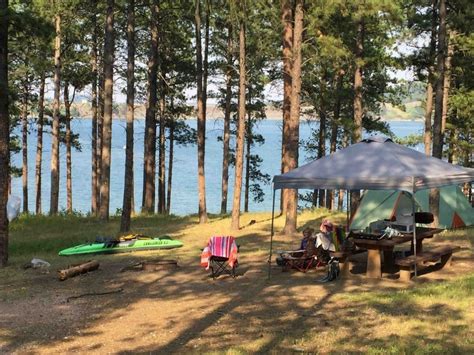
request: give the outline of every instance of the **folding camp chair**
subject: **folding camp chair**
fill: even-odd
[[[235,278],[235,270],[238,265],[238,255],[239,247],[236,243],[234,237],[230,236],[215,236],[211,237],[206,248],[204,248],[201,258],[201,266],[204,266],[212,271],[210,275],[213,279],[223,274],[228,274]]]
[[[282,271],[286,271],[290,269],[295,269],[304,273],[308,271],[311,267],[319,267],[325,265],[329,258],[326,259],[326,254],[329,256],[329,253],[321,248],[316,248],[316,242],[315,238],[310,238],[306,244],[306,248],[302,250],[291,251],[281,252],[279,257],[276,259],[278,265],[282,266]]]

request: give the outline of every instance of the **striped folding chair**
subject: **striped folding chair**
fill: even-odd
[[[235,278],[235,270],[238,264],[238,255],[239,247],[236,243],[234,237],[230,236],[215,236],[210,238],[207,246],[203,251],[203,255],[201,259],[206,261],[200,263],[202,266],[206,266],[206,269],[211,269],[211,277],[215,278],[223,274],[228,274]]]

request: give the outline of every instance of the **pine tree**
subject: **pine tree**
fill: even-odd
[[[242,181],[243,165],[245,122],[246,111],[245,107],[246,93],[246,30],[245,26],[246,10],[245,0],[240,0],[239,5],[240,14],[239,23],[239,88],[238,111],[237,136],[236,141],[236,155],[235,170],[234,191],[232,211],[231,229],[236,230],[240,229],[240,209],[241,201]]]
[[[9,178],[10,165],[9,164],[9,137],[10,133],[9,122],[9,111],[8,68],[8,28],[9,24],[8,7],[8,0],[0,0],[0,267],[6,266],[8,259],[8,248],[9,234],[7,213],[7,209]]]
[[[133,137],[134,131],[134,98],[135,90],[134,86],[135,56],[135,0],[130,0],[127,7],[127,87],[127,111],[126,118],[127,122],[126,131],[126,148],[125,167],[124,188],[124,192],[122,210],[121,224],[120,229],[122,233],[130,230],[132,206],[133,184],[133,159],[134,141]]]
[[[291,78],[290,118],[287,135],[284,159],[289,170],[295,169],[298,165],[299,135],[300,103],[301,79],[302,53],[303,20],[304,12],[304,5],[303,0],[296,0],[295,14],[294,16],[295,22],[293,36]],[[283,231],[284,234],[290,235],[296,233],[297,213],[297,190],[289,190],[287,193],[286,216],[285,225]]]
[[[102,138],[103,138],[103,143],[101,157],[101,162],[100,201],[100,218],[107,221],[109,217],[110,189],[110,176],[111,154],[112,122],[112,105],[113,83],[114,46],[114,0],[107,0],[107,9],[105,33],[104,46],[104,118]]]

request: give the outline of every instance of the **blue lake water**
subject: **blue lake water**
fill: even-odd
[[[171,213],[182,215],[196,213],[198,208],[197,177],[197,146],[176,146],[175,151]],[[73,210],[85,213],[90,212],[91,189],[91,120],[83,119],[74,119],[71,124],[73,131],[79,135],[82,151],[73,151],[72,160]],[[217,214],[220,210],[221,190],[222,145],[217,139],[223,132],[223,120],[209,120],[207,124],[206,141],[206,195],[208,212]],[[125,120],[113,120],[111,180],[110,213],[113,214],[122,206],[125,157]],[[265,144],[254,149],[263,159],[261,170],[271,176],[278,174],[281,166],[281,120],[266,120],[258,123],[258,131],[265,139]],[[135,205],[138,210],[141,205],[143,166],[143,144],[144,120],[136,120],[135,125],[134,175],[135,183]],[[42,198],[43,212],[47,212],[49,207],[50,187],[50,163],[51,143],[50,134],[44,134],[42,180]],[[28,138],[29,150],[28,154],[29,210],[34,211],[35,198],[34,185],[36,141],[36,129],[32,125]],[[423,131],[422,121],[390,121],[391,130],[398,136],[402,137]],[[64,209],[66,205],[65,146],[62,146],[60,152],[60,209]],[[266,199],[261,203],[255,203],[251,200],[249,208],[252,211],[271,211],[271,186],[266,184],[263,188]],[[12,194],[22,198],[22,185],[21,178],[13,178],[12,183]],[[300,127],[300,137],[307,140],[310,136],[311,128],[309,124],[303,122]],[[230,212],[231,206],[234,171],[230,171],[228,207]],[[21,154],[15,154],[12,158],[12,164],[21,168]],[[300,166],[308,161],[308,154],[301,148],[300,157]],[[196,120],[189,120],[188,124],[195,128]]]

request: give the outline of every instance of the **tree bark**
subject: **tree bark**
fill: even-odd
[[[55,29],[56,33],[55,42],[54,65],[54,91],[53,112],[52,135],[51,164],[51,182],[50,215],[56,215],[58,211],[59,197],[59,171],[60,167],[59,158],[59,134],[60,126],[59,128],[60,90],[61,55],[61,17],[58,13],[55,18]]]
[[[443,143],[442,120],[443,108],[444,84],[445,72],[445,64],[447,51],[446,50],[446,0],[439,0],[439,16],[438,39],[437,65],[436,69],[437,75],[436,81],[435,104],[435,110],[433,128],[433,151],[432,156],[442,159]]]
[[[335,95],[335,100],[333,114],[333,119],[331,123],[330,153],[332,154],[336,151],[337,147],[338,134],[340,122],[341,100],[341,96],[343,81],[343,76],[345,73],[343,69],[339,69],[336,74],[335,81],[335,86],[336,90]],[[335,190],[328,190],[327,195],[327,207],[330,211],[334,209],[335,201]]]
[[[283,77],[283,110],[282,114],[283,118],[282,141],[282,160],[281,173],[287,173],[290,169],[285,159],[286,153],[285,151],[288,144],[288,140],[290,119],[291,101],[292,79],[292,62],[293,40],[293,19],[292,0],[281,0],[281,20],[283,28],[282,35],[282,53],[283,69],[282,73]],[[287,189],[282,189],[281,194],[281,214],[286,214],[288,199],[287,195],[288,191]]]
[[[63,94],[64,98],[65,114],[65,118],[66,130],[65,134],[66,152],[66,188],[67,202],[66,207],[67,213],[72,213],[72,176],[71,137],[71,132],[70,123],[71,119],[70,108],[71,103],[69,100],[69,85],[68,81],[65,81],[64,86],[64,90]]]
[[[227,53],[226,82],[225,109],[224,122],[223,145],[223,156],[222,175],[221,214],[227,214],[228,187],[229,169],[229,160],[230,156],[229,152],[230,140],[230,132],[231,110],[232,88],[233,55],[232,54],[233,50],[232,31],[232,26],[229,22],[228,26]]]
[[[303,28],[304,6],[304,0],[296,0],[295,15],[295,21],[293,37],[293,41],[291,86],[290,117],[284,159],[285,165],[288,170],[293,170],[298,166],[299,144],[299,130],[300,108],[301,75],[302,55],[301,51]],[[297,215],[297,190],[288,190],[286,195],[287,199],[286,210],[286,219],[283,233],[288,235],[296,233]]]
[[[173,117],[170,117],[169,140],[168,173],[167,189],[166,208],[166,214],[170,214],[171,201],[172,191],[172,174],[173,170],[174,148],[174,135],[175,125]]]
[[[135,58],[135,0],[129,0],[127,8],[127,27],[126,31],[127,39],[127,94],[126,102],[127,102],[126,125],[126,151],[125,164],[124,191],[120,231],[125,232],[130,230],[132,207],[133,181],[134,176],[133,171],[134,129],[134,80]]]
[[[42,160],[43,138],[44,114],[44,107],[45,85],[45,71],[43,71],[41,75],[38,106],[37,136],[36,162],[35,167],[35,185],[36,195],[35,214],[42,214],[42,205],[41,201],[42,193]]]
[[[158,43],[159,39],[158,26],[158,17],[159,9],[157,0],[153,0],[151,6],[151,17],[150,30],[151,34],[150,51],[148,62],[148,100],[146,112],[145,133],[144,162],[143,189],[142,212],[149,213],[154,213],[155,190],[156,154],[156,117],[157,95],[158,59]]]
[[[432,9],[431,32],[430,44],[429,57],[430,63],[428,67],[428,79],[426,93],[425,121],[424,138],[424,142],[425,154],[429,156],[431,155],[432,143],[432,122],[433,100],[433,93],[434,71],[434,65],[433,61],[436,53],[436,42],[437,16],[437,12],[436,8],[437,0],[432,0]]]
[[[205,104],[206,94],[204,93],[203,66],[201,36],[201,25],[200,4],[200,0],[195,0],[195,24],[196,46],[196,68],[197,90],[197,134],[198,156],[198,184],[199,206],[198,212],[199,218],[199,223],[207,223],[208,218],[207,213],[205,183],[205,134],[206,127]]]
[[[362,127],[363,107],[362,98],[363,94],[362,92],[363,86],[362,67],[364,43],[365,24],[362,18],[358,23],[355,51],[355,61],[354,84],[354,129],[352,139],[352,144],[359,142],[362,138]],[[360,190],[351,190],[351,216],[354,214],[358,207],[360,199]]]
[[[432,155],[437,158],[442,159],[443,147],[442,115],[443,113],[445,68],[446,54],[446,0],[439,0],[438,6],[439,12],[438,42],[437,63],[437,73],[435,99],[435,110],[433,126],[433,151]],[[439,222],[439,210],[440,194],[439,189],[432,189],[430,192],[430,210],[433,214],[434,217],[433,226],[438,226]]]
[[[21,111],[22,133],[22,181],[23,203],[23,213],[28,213],[28,102],[29,90],[28,83],[24,83],[23,88],[22,102]]]
[[[454,49],[451,37],[453,36],[449,31],[447,40],[448,44],[447,45],[447,54],[445,60],[444,80],[443,93],[442,121],[441,128],[443,138],[446,130],[447,117],[448,115],[449,93],[451,84],[451,62],[454,50]]]
[[[245,183],[244,206],[244,212],[249,212],[249,206],[250,184],[250,171],[251,157],[252,133],[252,129],[251,114],[250,109],[247,113],[246,137],[246,152],[245,157],[246,161],[245,166],[246,166],[245,173]],[[251,106],[250,88],[248,98],[249,102],[249,106]]]
[[[8,73],[8,28],[9,24],[8,9],[8,0],[0,0],[0,267],[6,266],[8,259],[8,242],[9,236],[8,221],[6,209],[8,199],[9,173],[10,168],[9,163],[9,118]]]
[[[102,159],[103,137],[104,110],[104,86],[103,59],[103,48],[98,54],[99,61],[98,74],[98,110],[97,133],[97,210],[97,216],[99,216],[100,208],[100,192],[102,169]]]
[[[165,74],[162,70],[161,75],[162,79],[160,80],[161,82],[160,112],[159,135],[159,156],[158,189],[158,213],[163,214],[165,213],[166,205],[166,168],[165,164],[166,154],[166,138],[165,133],[166,121],[165,112],[166,108],[165,95],[165,80],[163,80]]]
[[[114,53],[114,0],[107,0],[107,9],[104,48],[104,111],[103,136],[102,157],[100,197],[100,218],[103,220],[108,220],[109,216],[110,181],[111,147],[112,129],[113,75]]]
[[[318,159],[323,157],[326,153],[326,126],[327,120],[325,99],[324,97],[326,89],[325,84],[325,74],[321,81],[320,96],[319,119],[320,117],[319,124],[319,130],[318,153]],[[318,191],[319,198],[318,199],[320,208],[326,207],[326,190],[320,188]]]
[[[98,83],[98,50],[97,46],[98,34],[98,28],[96,15],[97,7],[97,1],[93,0],[91,2],[94,9],[92,17],[92,37],[91,60],[92,77],[91,86],[91,100],[92,120],[91,143],[92,152],[91,163],[92,168],[91,175],[91,211],[92,215],[97,216],[99,205],[99,193],[100,195],[98,180],[99,180],[98,173],[98,101],[97,87]]]
[[[237,135],[235,156],[236,154],[234,189],[232,213],[231,230],[238,230],[240,227],[240,209],[242,185],[243,161],[244,146],[245,126],[245,119],[246,109],[245,105],[246,91],[246,53],[245,48],[246,42],[245,23],[243,18],[240,19],[239,38],[239,86],[238,109]],[[244,1],[240,2],[242,13],[241,11],[241,16],[245,16]]]

